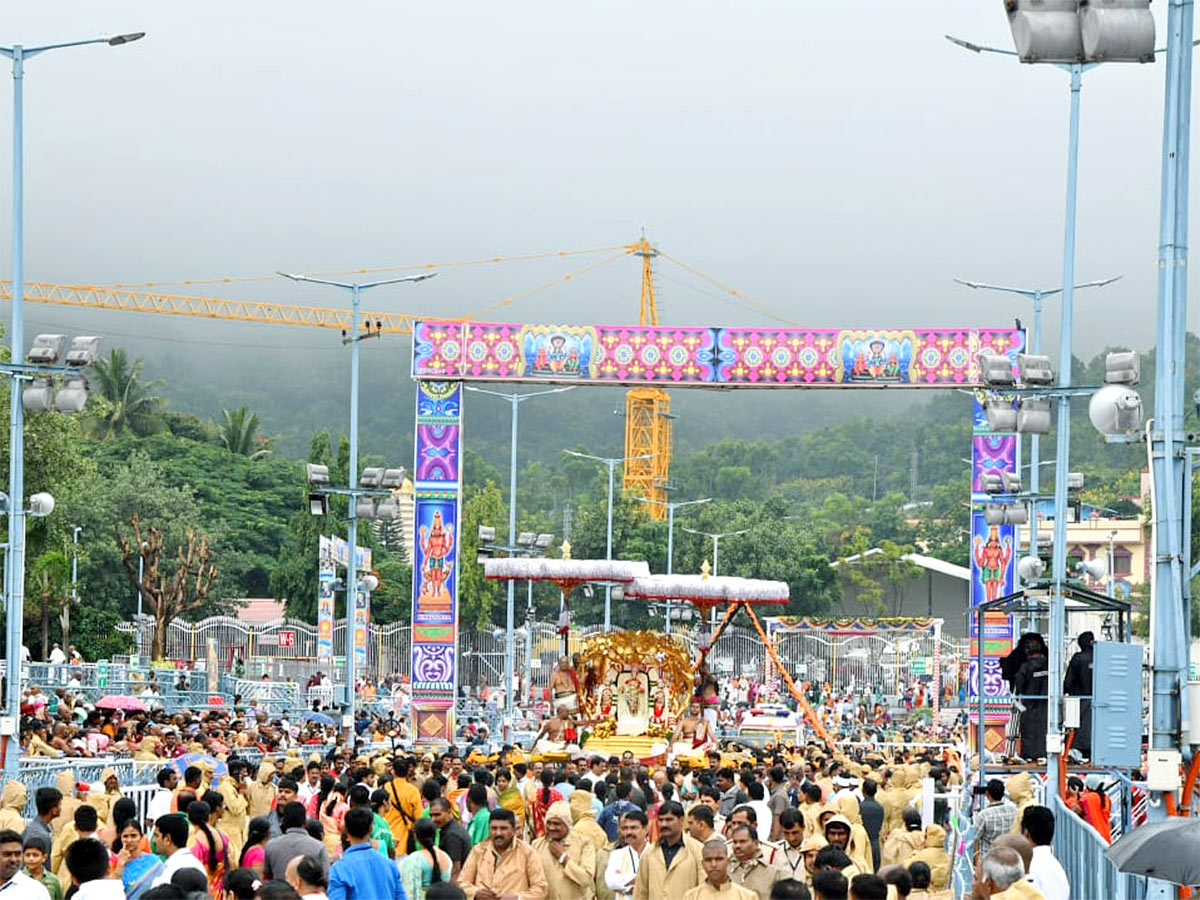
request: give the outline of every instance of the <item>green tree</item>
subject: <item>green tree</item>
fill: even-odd
[[[259,420],[257,415],[244,405],[232,411],[223,408],[221,415],[221,420],[218,424],[220,443],[231,453],[253,459],[260,459],[272,453],[268,440],[257,435]]]
[[[69,605],[70,565],[66,554],[58,550],[48,550],[37,557],[30,568],[30,575],[36,592],[38,616],[41,634],[41,659],[45,660],[48,656],[52,619],[56,619]],[[68,634],[63,634],[64,642],[69,640]]]
[[[462,629],[478,629],[488,625],[502,589],[501,583],[483,578],[483,567],[476,563],[479,526],[486,525],[501,528],[504,520],[504,506],[499,488],[490,480],[481,489],[471,492],[462,505],[462,520],[456,536],[458,543],[458,599]]]
[[[139,436],[149,434],[159,429],[162,423],[161,413],[165,401],[154,392],[162,383],[158,381],[144,381],[142,377],[143,361],[130,359],[122,348],[112,348],[108,358],[97,360],[93,366],[94,382],[100,396],[105,402],[93,430],[97,437],[106,440],[127,431]]]

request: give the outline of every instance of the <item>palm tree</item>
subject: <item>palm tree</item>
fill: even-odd
[[[142,359],[131,361],[122,348],[112,348],[108,358],[97,360],[93,367],[98,392],[107,402],[108,408],[99,418],[94,429],[98,437],[105,440],[126,431],[141,436],[155,432],[160,424],[160,412],[164,402],[162,397],[151,392],[162,384],[161,381],[142,381]]]
[[[244,405],[234,410],[222,410],[222,416],[219,424],[220,440],[223,446],[231,453],[257,459],[270,455],[271,451],[266,438],[256,436],[259,423],[258,416]]]
[[[59,614],[70,601],[69,587],[70,579],[70,566],[66,553],[55,550],[44,553],[34,562],[31,572],[40,600],[41,640],[42,660],[46,659],[49,648],[49,634],[51,613]],[[64,644],[68,637],[64,634],[63,638]]]

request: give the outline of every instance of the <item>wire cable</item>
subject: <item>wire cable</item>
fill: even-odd
[[[674,263],[694,275],[706,281],[760,313],[768,317],[789,325],[800,327],[799,323],[748,297],[734,289],[660,249],[657,255]]]
[[[621,252],[598,262],[589,265],[574,272],[568,273],[531,289],[500,300],[475,310],[460,318],[467,320],[473,320],[479,315],[501,307],[506,307],[543,291],[564,283],[617,260],[630,255],[630,251],[623,249]]]

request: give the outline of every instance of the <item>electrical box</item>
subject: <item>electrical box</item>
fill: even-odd
[[[1079,729],[1081,717],[1080,708],[1081,701],[1079,697],[1065,697],[1064,702],[1063,727],[1069,729]]]
[[[1173,792],[1180,789],[1182,783],[1180,768],[1182,758],[1180,752],[1175,750],[1151,749],[1146,754],[1147,767],[1146,788],[1153,791]]]
[[[1047,733],[1046,738],[1045,747],[1047,754],[1055,753],[1060,754],[1063,752],[1064,744],[1064,738],[1062,733]]]
[[[354,716],[351,714],[347,714],[342,716],[342,728],[354,728]]]
[[[17,733],[17,718],[10,716],[0,716],[0,735],[5,736],[15,736]]]

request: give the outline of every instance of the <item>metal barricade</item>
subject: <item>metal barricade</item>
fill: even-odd
[[[1146,895],[1146,880],[1138,876],[1127,875],[1118,871],[1116,867],[1105,855],[1106,843],[1096,830],[1069,809],[1058,796],[1051,796],[1050,807],[1056,816],[1053,846],[1054,855],[1066,871],[1072,896],[1113,900],[1142,900]]]

